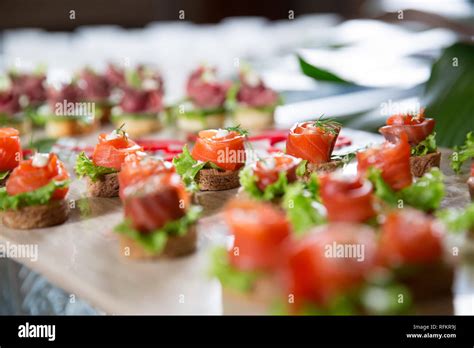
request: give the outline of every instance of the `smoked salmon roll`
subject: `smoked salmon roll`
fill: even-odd
[[[246,132],[239,128],[235,128],[205,130],[200,132],[191,153],[185,145],[182,154],[175,158],[173,161],[177,171],[183,178],[184,182],[190,187],[203,191],[215,191],[232,189],[240,186],[239,179],[239,172],[244,165],[246,160],[245,142],[246,136]]]
[[[435,120],[431,118],[425,118],[423,111],[417,115],[405,114],[393,115],[386,120],[386,125],[380,128],[379,132],[384,136],[386,140],[392,143],[399,143],[402,134],[406,134],[411,148],[411,153],[410,162],[412,173],[415,177],[421,177],[432,168],[440,166],[441,153],[438,151],[436,143],[436,135],[434,132]]]
[[[89,195],[93,197],[117,197],[119,194],[119,184],[118,175],[126,158],[131,155],[145,156],[141,147],[129,138],[128,134],[120,128],[108,134],[102,132],[98,138],[98,143],[95,147],[92,155],[90,159],[84,152],[78,155],[75,169],[79,177],[86,177]]]
[[[309,121],[295,124],[290,130],[286,144],[286,153],[295,157],[300,158],[306,162],[306,172],[305,177],[309,177],[314,172],[325,172],[334,170],[341,164],[336,161],[331,161],[331,156],[338,136],[341,128],[340,124],[329,119],[320,119],[315,121]]]

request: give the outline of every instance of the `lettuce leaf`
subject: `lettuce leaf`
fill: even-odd
[[[195,183],[195,178],[198,172],[206,166],[207,162],[199,162],[192,157],[187,146],[188,145],[184,145],[182,153],[180,155],[173,158],[173,163],[175,167],[177,172],[181,177],[188,190],[193,191],[198,191],[198,186],[196,182]]]
[[[367,177],[372,183],[374,187],[374,194],[383,201],[391,205],[397,205],[399,198],[394,190],[392,190],[390,186],[386,183],[382,177],[382,173],[381,170],[375,167],[370,167],[367,173]]]
[[[463,163],[471,158],[474,158],[474,134],[471,130],[466,136],[465,143],[461,146],[456,146],[451,156],[451,167],[456,174],[460,173]]]
[[[109,168],[95,165],[92,160],[88,158],[84,152],[81,152],[77,158],[75,169],[77,176],[82,177],[87,176],[94,182],[100,179],[103,175],[119,172],[113,168]]]
[[[221,283],[223,287],[227,287],[242,292],[249,292],[253,287],[256,281],[259,276],[259,272],[243,271],[238,270],[229,263],[227,250],[223,247],[216,247],[211,252],[211,259],[209,272],[211,276],[216,277]]]
[[[283,208],[286,212],[294,231],[297,235],[301,235],[312,227],[325,223],[326,219],[319,209],[320,205],[317,201],[315,194],[316,190],[310,190],[315,187],[315,182],[312,183],[309,189],[304,183],[296,182],[289,185],[288,186],[282,200],[282,204]]]
[[[436,137],[436,133],[433,133],[428,136],[421,142],[411,149],[411,155],[414,156],[423,156],[427,154],[435,152],[437,150]]]
[[[16,195],[10,196],[6,191],[6,187],[0,188],[0,210],[16,210],[22,207],[29,206],[46,204],[50,201],[52,196],[56,189],[60,189],[68,187],[70,182],[69,180],[60,182],[52,181],[46,185],[40,188],[30,192],[21,193]]]
[[[441,172],[438,168],[433,168],[422,177],[417,180],[411,185],[397,192],[391,189],[389,185],[383,180],[380,170],[374,167],[370,167],[368,173],[368,177],[374,186],[374,192],[377,197],[389,204],[395,206],[402,202],[402,203],[427,212],[430,212],[438,208],[445,194],[445,189],[443,181],[443,176]]]
[[[200,207],[196,206],[191,206],[186,215],[181,218],[167,223],[161,228],[146,234],[140,232],[136,230],[131,226],[131,222],[127,219],[115,227],[114,231],[123,234],[137,242],[147,251],[154,254],[159,254],[164,250],[169,236],[184,236],[188,231],[189,227],[197,221],[202,211]]]
[[[6,171],[4,172],[0,172],[0,180],[3,180],[4,179],[9,175],[10,171]]]
[[[306,172],[306,165],[308,161],[303,159],[296,169],[296,175],[299,177],[303,177]]]
[[[437,216],[446,226],[449,232],[458,233],[467,231],[474,230],[474,203],[472,203],[464,209],[447,209],[437,212]]]
[[[401,199],[409,205],[418,209],[428,212],[438,209],[445,194],[445,187],[443,181],[443,175],[438,168],[432,168],[431,170],[416,181],[411,185],[403,189],[399,192]]]
[[[264,191],[260,190],[257,185],[257,176],[253,174],[253,170],[249,167],[245,167],[239,174],[240,180],[241,185],[245,191],[247,193],[253,198],[259,200],[270,201],[277,197],[281,197],[285,192],[288,185],[287,177],[285,172],[280,172],[279,176],[277,181],[267,186]]]

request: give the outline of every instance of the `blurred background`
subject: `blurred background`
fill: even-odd
[[[75,72],[86,65],[103,70],[109,61],[128,67],[143,63],[157,65],[164,76],[167,103],[172,104],[182,97],[188,73],[202,63],[215,65],[222,76],[234,78],[240,62],[248,62],[261,74],[268,85],[283,94],[285,102],[276,112],[277,127],[288,127],[297,121],[316,118],[322,114],[335,118],[352,128],[375,131],[390,114],[424,108],[428,116],[436,118],[439,145],[450,146],[462,143],[466,133],[474,128],[474,0],[317,0],[263,0],[257,1],[183,0],[87,1],[57,0],[0,0],[0,70],[32,71],[39,65],[46,65],[48,73],[48,82],[65,81]],[[79,300],[74,303],[68,302],[68,295],[50,285],[45,279],[12,262],[0,260],[0,314],[26,313],[35,314],[68,313],[96,313],[93,309]]]

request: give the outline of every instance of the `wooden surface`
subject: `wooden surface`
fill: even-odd
[[[0,241],[18,244],[37,244],[39,254],[36,263],[26,258],[17,260],[43,275],[54,284],[85,300],[98,309],[108,314],[217,314],[222,313],[220,284],[209,278],[207,274],[208,249],[212,244],[226,242],[226,230],[218,215],[211,215],[203,219],[198,223],[199,243],[199,251],[193,255],[175,260],[166,260],[143,262],[132,261],[121,255],[117,239],[112,231],[113,227],[122,220],[122,211],[119,199],[85,198],[85,184],[83,180],[75,180],[71,187],[70,198],[74,204],[69,221],[63,225],[51,228],[25,231],[12,230],[0,225]],[[456,289],[457,295],[454,302],[456,313],[465,314],[474,314],[474,279],[472,267],[464,266],[458,274]],[[470,200],[464,183],[466,178],[449,176],[447,198],[443,205],[462,206]],[[203,196],[208,203],[208,212],[215,212],[238,190],[231,190],[226,192],[206,193],[198,197],[202,201]],[[454,246],[462,248],[467,244],[459,238],[449,242]],[[360,139],[366,141],[372,136],[365,136]],[[446,156],[442,159],[446,164]]]

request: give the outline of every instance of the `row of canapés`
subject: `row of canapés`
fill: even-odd
[[[116,229],[123,255],[130,258],[149,259],[187,255],[196,250],[196,224],[202,209],[193,202],[198,190],[217,191],[242,187],[224,209],[225,220],[233,239],[231,248],[218,247],[212,252],[211,273],[221,281],[224,289],[224,305],[227,313],[268,311],[278,308],[279,313],[346,314],[396,314],[425,309],[451,294],[453,267],[457,253],[447,252],[444,241],[446,232],[473,231],[474,204],[463,210],[442,210],[439,205],[444,196],[443,176],[437,167],[440,161],[426,160],[438,153],[431,120],[419,115],[400,115],[389,118],[382,130],[387,142],[356,152],[357,176],[346,176],[338,169],[345,161],[331,154],[341,127],[335,121],[321,120],[296,124],[290,131],[286,144],[286,152],[269,154],[250,163],[246,159],[246,133],[240,128],[218,129],[201,131],[191,151],[186,147],[171,163],[149,156],[121,129],[101,136],[91,156],[81,153],[77,158],[76,171],[80,177],[86,177],[89,195],[104,197],[119,196],[124,206],[124,220]],[[18,131],[3,128],[0,139],[2,164],[11,163],[5,188],[0,191],[3,224],[12,228],[39,228],[66,222],[70,206],[66,199],[70,176],[55,154],[36,154],[28,160],[21,160]],[[474,143],[468,136],[468,143],[459,151],[467,154]],[[423,172],[416,169],[423,162]]]
[[[195,132],[210,128],[223,128],[227,122],[238,124],[250,130],[260,130],[270,127],[273,123],[273,113],[280,100],[279,95],[265,85],[260,77],[247,66],[239,69],[239,81],[219,80],[216,73],[216,69],[208,66],[201,66],[190,75],[186,85],[186,97],[175,105],[167,107],[164,104],[164,84],[160,73],[155,69],[142,65],[132,69],[124,69],[115,65],[109,65],[103,74],[86,67],[78,72],[70,83],[57,86],[47,85],[45,72],[23,73],[12,71],[5,78],[0,91],[0,126],[17,128],[22,133],[29,132],[32,122],[37,126],[45,126],[47,134],[52,137],[72,136],[90,133],[102,124],[110,121],[116,125],[125,124],[127,132],[133,136],[139,136],[159,130],[165,123],[176,124],[182,131]]]

